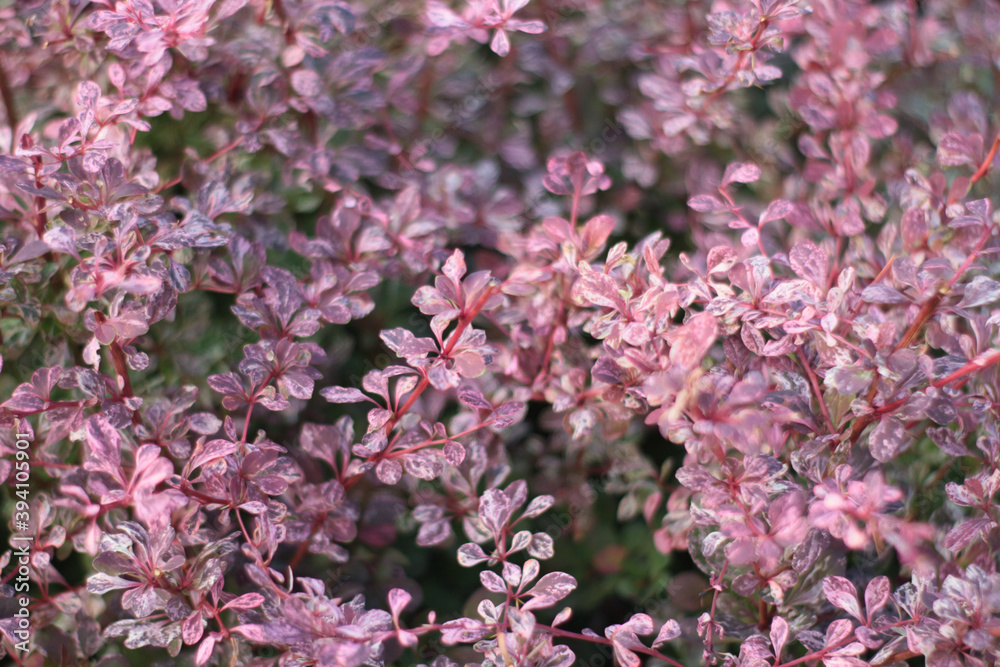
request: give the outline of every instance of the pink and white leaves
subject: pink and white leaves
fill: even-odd
[[[377,662],[383,641],[412,646],[437,622],[404,631],[400,618],[416,596],[389,585],[388,613],[326,596],[325,565],[392,548],[399,508],[412,506],[419,546],[441,545],[464,526],[461,565],[500,566],[481,581],[516,600],[440,626],[446,642],[473,641],[499,665],[507,637],[519,659],[571,663],[531,612],[562,599],[577,583],[569,573],[541,574],[537,559],[551,556],[558,540],[525,527],[558,501],[576,510],[573,481],[608,463],[612,444],[644,437],[643,417],[683,449],[675,483],[637,453],[620,479],[626,513],[641,507],[658,546],[729,559],[705,569],[727,607],[738,595],[769,604],[734,660],[747,666],[800,660],[798,640],[816,662],[853,667],[921,651],[929,664],[983,660],[996,632],[992,556],[1000,447],[995,432],[995,218],[989,197],[997,163],[984,138],[994,136],[985,106],[949,68],[991,61],[991,18],[975,3],[930,3],[901,27],[892,2],[809,12],[786,0],[708,7],[692,36],[670,30],[690,8],[667,7],[659,23],[611,3],[530,5],[523,0],[390,7],[363,18],[344,2],[127,1],[108,3],[13,3],[2,19],[13,40],[3,64],[17,90],[5,108],[0,205],[9,228],[0,250],[6,397],[0,420],[32,435],[31,454],[58,511],[36,511],[33,577],[52,583],[66,551],[97,552],[100,530],[120,525],[100,546],[91,592],[123,591],[124,608],[144,616],[107,626],[105,636],[207,664],[220,644],[246,659],[253,642],[298,665]],[[619,662],[630,665],[680,634],[681,624],[668,620],[648,651],[638,640],[655,626],[640,614],[609,632]],[[213,111],[174,153],[143,136],[152,117],[205,111]],[[733,649],[729,620],[706,615],[698,624],[710,661]],[[836,619],[814,599],[781,597],[795,578],[819,572]],[[873,549],[892,558],[849,557],[866,602],[822,553]],[[752,118],[736,89],[788,77]],[[383,344],[406,365],[377,362],[360,378],[343,377],[355,360]],[[357,440],[352,421],[293,426],[368,403]],[[887,566],[897,584],[914,569],[913,583],[898,588],[890,631],[877,630],[891,592]],[[396,290],[409,295],[430,324],[389,311]],[[953,506],[933,509],[906,494],[940,485]],[[85,612],[69,617],[56,590],[57,627],[102,625]],[[590,138],[600,117],[614,117],[587,153],[562,149]],[[321,391],[332,405],[309,405],[319,374],[338,384]],[[470,59],[469,39],[504,58]],[[905,87],[917,72],[935,95]],[[234,552],[243,570],[236,578],[223,572]],[[498,433],[528,413],[525,432]],[[224,312],[204,319],[197,308],[209,302]],[[686,252],[668,254],[664,229]],[[0,444],[5,460],[17,453],[6,435]],[[616,232],[632,239],[604,249]],[[511,30],[541,36],[513,41]],[[790,43],[790,60],[772,59]]]
[[[605,629],[605,636],[611,640],[616,660],[622,665],[628,667],[637,667],[642,664],[639,656],[635,653],[634,648],[646,648],[637,635],[650,635],[654,630],[653,619],[649,615],[642,613],[633,615],[625,624],[613,625]]]
[[[553,572],[545,575],[530,589],[523,594],[531,599],[522,606],[524,610],[544,608],[551,606],[571,593],[578,586],[575,578],[563,572]]]

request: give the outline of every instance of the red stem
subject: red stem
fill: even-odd
[[[450,336],[441,353],[441,357],[447,358],[457,345],[464,331],[479,313],[489,299],[496,294],[496,288],[492,287],[487,289],[471,308],[461,315],[457,326]],[[387,436],[427,388],[431,384],[425,371],[421,370],[424,374],[420,381],[400,408],[397,409],[384,428]],[[343,481],[345,489],[349,489],[362,478],[359,474]],[[381,452],[372,458],[385,457],[386,452]]]
[[[457,326],[450,336],[441,353],[441,357],[448,357],[456,346],[464,331],[471,323],[491,297],[495,295],[495,288],[489,288],[469,310],[461,315]],[[430,384],[426,373],[400,409],[398,409],[385,428],[387,435],[392,429],[407,412]]]
[[[116,340],[110,344],[111,357],[117,374],[123,380],[122,396],[127,397],[131,397],[134,395],[129,376],[126,356],[119,342]]]
[[[940,388],[974,372],[996,364],[1000,361],[1000,350],[995,350],[984,356],[970,361],[952,373],[931,383],[933,387]]]
[[[231,500],[214,497],[196,490],[185,483],[184,483],[178,488],[183,494],[196,499],[205,504],[217,504],[226,507],[232,507]]]
[[[741,69],[746,58],[747,53],[758,51],[758,42],[769,25],[769,20],[766,19],[761,21],[756,33],[751,40],[751,47],[750,51],[741,51],[739,55],[734,69],[719,87],[707,96],[700,109],[702,113],[713,101],[726,91],[728,87],[737,77],[738,73]]]
[[[986,174],[994,159],[1000,146],[1000,134],[998,134],[994,141],[988,154],[983,162],[978,169],[973,175],[970,180],[970,187]]]
[[[316,517],[312,523],[309,535],[299,546],[289,564],[289,568],[294,571],[298,564],[305,556],[312,539],[326,520],[326,513],[321,513]]]
[[[223,156],[241,144],[244,140],[246,136],[242,135],[232,140],[213,154],[201,162],[204,164],[208,164]],[[179,175],[171,180],[158,186],[153,193],[159,193],[176,185],[181,182],[181,176]]]
[[[594,637],[537,623],[536,627],[542,629],[556,637],[560,637],[579,640],[594,643],[606,645],[612,645],[612,640],[602,637]],[[654,649],[643,646],[630,646],[629,650],[651,656],[663,661],[674,667],[684,667],[682,664]]]
[[[714,591],[710,610],[709,623],[707,630],[705,644],[705,654],[706,658],[711,656],[715,621],[714,620],[716,612],[718,600],[722,591],[722,580],[728,568],[728,559],[723,562],[721,570],[717,576],[711,578],[710,581],[717,582],[712,584]]]
[[[992,232],[992,225],[986,225],[985,229],[978,240],[976,245],[959,268],[946,285],[945,292],[949,292],[964,273],[979,256],[983,246],[990,237]]]
[[[834,433],[835,429],[833,425],[816,375],[805,355],[800,348],[797,352],[800,364],[806,372],[810,383],[815,394],[822,414],[829,433]]]
[[[549,369],[552,355],[554,351],[554,340],[557,329],[564,324],[565,316],[565,300],[561,297],[555,321],[551,326],[547,337],[544,355],[538,374],[531,386],[536,386],[539,380],[544,376],[549,375]],[[560,281],[560,292],[565,293],[562,281]]]
[[[982,233],[975,246],[944,288],[939,290],[923,304],[916,317],[897,344],[893,347],[893,353],[909,346],[934,314],[943,297],[950,293],[954,286],[977,258],[992,232],[992,225],[987,225]],[[863,431],[879,415],[889,410],[885,406],[875,413],[858,418],[854,423],[850,436],[851,445],[857,442]],[[957,371],[965,371],[954,378],[955,373],[939,381],[941,385],[933,383],[934,386],[942,386],[980,367],[975,365],[976,362],[970,362]],[[870,405],[877,393],[877,379],[874,380],[866,397],[866,402]],[[997,143],[996,141],[990,155],[995,154]],[[885,269],[893,262],[891,258]],[[988,365],[997,362],[992,360]]]
[[[844,639],[832,646],[826,646],[818,651],[790,661],[781,663],[775,667],[791,667],[809,661],[822,659],[827,655],[855,641],[855,635],[852,633]],[[877,628],[872,628],[877,632],[879,632],[893,628],[908,625],[921,620],[917,618],[911,618],[884,625]]]
[[[37,195],[34,199],[35,209],[35,230],[40,240],[45,234],[47,224],[47,214],[45,211],[45,198]],[[35,187],[40,189],[43,185],[41,181],[40,169],[42,165],[41,157],[35,155],[33,159]]]

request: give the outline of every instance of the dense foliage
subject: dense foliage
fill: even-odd
[[[0,626],[2,652],[14,665],[151,664],[326,666],[397,664],[561,667],[576,664],[878,667],[906,663],[943,667],[995,665],[1000,658],[1000,375],[1000,239],[991,197],[1000,127],[1000,4],[991,0],[473,0],[10,0],[0,3],[0,220],[1,480],[5,481]]]

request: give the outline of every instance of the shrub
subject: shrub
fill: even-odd
[[[29,0],[0,8],[1,171],[0,326],[3,365],[0,446],[9,550],[2,558],[2,651],[18,665],[149,663],[354,666],[379,664],[565,666],[573,664],[881,667],[896,664],[988,666],[1000,660],[998,336],[1000,292],[996,214],[990,196],[997,151],[1000,8],[988,0],[667,2],[564,0],[391,3],[323,0]]]

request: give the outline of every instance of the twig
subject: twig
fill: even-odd
[[[606,645],[613,645],[612,640],[602,637],[598,637],[591,636],[541,624],[537,624],[536,627],[542,629],[556,637],[560,637],[569,639],[573,639]],[[639,646],[628,646],[629,650],[651,656],[663,661],[674,667],[683,667],[683,665],[660,652],[656,650],[641,645]]]
[[[968,362],[958,369],[950,374],[931,383],[933,387],[940,388],[957,380],[971,373],[991,366],[1000,363],[1000,350],[995,350],[990,353]]]
[[[0,95],[2,95],[8,123],[12,133],[12,150],[15,148],[18,137],[13,136],[16,127],[19,121],[12,93],[2,59],[0,59]]]
[[[806,372],[808,378],[817,399],[822,414],[829,433],[834,433],[835,429],[831,419],[816,375],[800,347],[797,351],[797,354],[800,364]]]

